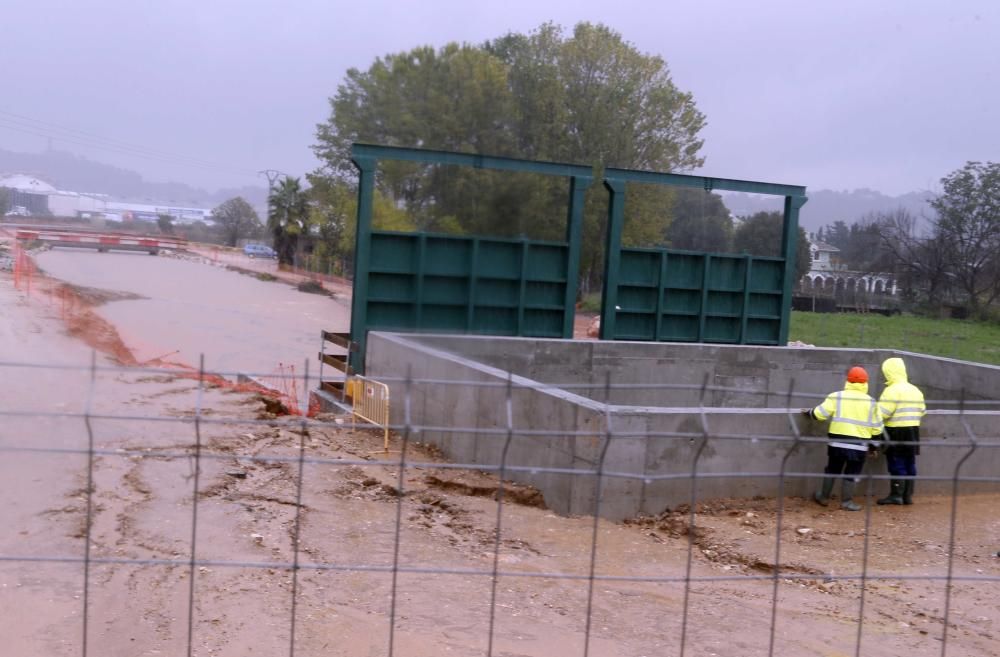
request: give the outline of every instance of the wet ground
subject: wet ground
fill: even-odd
[[[873,507],[867,515],[822,508],[804,499],[787,499],[781,534],[780,570],[775,571],[777,516],[774,500],[711,500],[698,505],[692,530],[688,508],[623,523],[555,516],[530,488],[506,488],[498,515],[497,480],[488,474],[450,469],[433,450],[407,443],[408,467],[400,474],[401,437],[395,436],[390,455],[380,455],[381,435],[330,421],[303,431],[297,421],[269,416],[256,396],[133,367],[89,373],[90,347],[68,333],[59,305],[13,291],[9,275],[0,278],[0,529],[0,630],[6,654],[28,657],[80,655],[85,590],[89,654],[113,657],[186,654],[189,639],[195,656],[289,654],[293,613],[293,537],[299,536],[295,607],[295,655],[390,655],[408,656],[492,654],[507,657],[582,655],[588,637],[590,656],[678,655],[683,640],[686,655],[941,656],[948,566],[954,575],[945,654],[961,657],[997,655],[1000,623],[996,594],[1000,569],[1000,495],[969,495],[959,498],[953,559],[949,560],[951,498],[919,496],[911,507]],[[165,260],[158,272],[173,280],[199,280],[198,300],[219,282],[221,291],[247,284],[272,286],[274,304],[299,302],[295,289],[192,263]],[[126,290],[156,299],[141,319],[123,309],[135,299],[95,306],[103,315],[118,305],[134,331],[161,321],[189,305],[159,283],[145,281]],[[244,320],[188,322],[192,345],[204,323],[206,343],[233,339],[253,328],[252,343],[266,342],[272,311],[261,303],[259,323],[245,310],[231,312]],[[108,254],[92,254],[89,267],[64,265],[80,284],[113,290]],[[109,368],[121,360],[109,336],[96,363]],[[77,364],[80,369],[58,370],[10,366],[12,362]],[[95,446],[91,508],[87,513],[88,441]],[[194,555],[205,563],[191,565],[194,500],[198,502]],[[84,558],[89,527],[91,564],[84,589]],[[685,592],[688,558],[694,583]],[[592,553],[597,580],[589,587]]]

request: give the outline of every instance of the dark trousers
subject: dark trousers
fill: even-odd
[[[888,472],[893,476],[916,476],[916,470],[915,457],[912,453],[908,454],[893,454],[891,453],[886,456]]]
[[[843,474],[845,479],[849,478],[853,479],[863,470],[866,454],[864,451],[854,450],[828,445],[828,463],[824,471],[826,474],[835,475],[839,475]]]

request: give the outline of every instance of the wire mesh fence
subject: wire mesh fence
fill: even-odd
[[[802,434],[795,418],[812,395],[788,391],[786,433],[714,432],[703,405],[697,432],[636,432],[618,428],[615,407],[606,403],[603,426],[575,436],[598,444],[596,461],[570,469],[510,461],[511,446],[519,436],[542,441],[565,438],[565,432],[524,425],[514,378],[502,383],[400,378],[389,450],[382,450],[381,432],[351,431],[350,419],[335,414],[275,416],[249,404],[247,390],[228,390],[218,382],[236,374],[201,370],[192,379],[179,379],[176,369],[105,366],[94,358],[88,367],[0,362],[3,381],[25,381],[29,372],[85,381],[80,404],[0,402],[0,447],[8,481],[0,566],[8,570],[1,597],[4,610],[48,600],[38,613],[66,613],[48,625],[48,637],[23,636],[20,654],[271,654],[499,655],[736,654],[786,655],[824,648],[820,654],[883,654],[986,655],[995,644],[998,529],[995,494],[1000,477],[964,474],[971,460],[997,458],[997,436],[977,434],[968,418],[984,411],[950,399],[956,411],[964,435],[923,440],[921,446],[946,448],[956,455],[951,473],[914,479],[947,483],[947,494],[903,509],[880,509],[873,501],[891,479],[871,464],[860,477],[864,503],[861,514],[841,513],[786,494],[790,481],[821,481],[822,472],[791,469],[791,456],[802,449],[824,449],[827,439]],[[414,402],[417,389],[430,386],[497,386],[503,391],[502,426],[425,426]],[[625,478],[647,485],[666,478],[687,484],[687,498],[656,515],[612,523],[602,518],[609,482]],[[671,473],[623,471],[605,467],[616,440],[676,440],[693,445],[692,459]],[[593,481],[592,513],[561,519],[546,510],[529,486],[511,481],[521,473]],[[721,440],[773,444],[776,456],[769,470],[749,472],[738,463],[707,473],[703,466]],[[499,458],[492,462],[453,462],[428,443],[434,431],[480,436],[497,443]],[[708,479],[765,479],[773,484],[773,498],[719,501],[702,493]],[[290,387],[309,390],[308,363],[299,376],[281,372]],[[70,488],[72,503],[54,509],[46,493]],[[616,384],[609,379],[595,396],[611,400]],[[17,617],[8,615],[4,635],[18,635]],[[153,388],[137,396],[132,389],[146,382]],[[703,400],[714,388],[705,382],[698,391]],[[60,536],[67,518],[74,530]]]

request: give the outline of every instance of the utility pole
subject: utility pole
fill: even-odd
[[[258,174],[265,176],[268,181],[268,186],[269,192],[273,189],[275,182],[282,177],[287,177],[287,175],[280,171],[272,169],[268,169],[259,171]]]
[[[276,183],[282,178],[288,178],[288,175],[278,170],[270,169],[258,171],[258,175],[262,175],[268,180],[268,215],[270,215],[270,198],[274,191]],[[277,235],[274,235],[275,241],[273,245],[274,249],[279,253],[279,266],[280,268],[281,253],[284,248],[284,238],[282,238],[282,244],[277,244]],[[280,225],[282,237],[284,234],[284,230],[288,223],[287,208],[285,208],[285,215]]]

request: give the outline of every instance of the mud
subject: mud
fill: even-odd
[[[775,500],[699,500],[693,511],[683,506],[625,523],[553,515],[537,492],[479,471],[449,468],[438,453],[416,442],[406,445],[407,467],[399,467],[403,446],[396,435],[385,455],[380,433],[332,423],[305,428],[296,419],[274,427],[255,421],[268,413],[256,396],[140,369],[98,372],[90,384],[89,347],[65,334],[56,310],[23,300],[0,276],[0,361],[78,363],[80,371],[0,367],[0,410],[38,411],[38,417],[6,417],[0,425],[0,528],[0,555],[82,559],[89,528],[88,643],[90,654],[116,656],[186,654],[189,635],[195,655],[289,654],[295,582],[295,655],[386,655],[413,656],[487,654],[510,656],[582,655],[589,625],[589,654],[604,656],[679,654],[682,635],[688,655],[769,655],[772,605],[778,595],[773,654],[836,657],[856,654],[862,589],[865,597],[860,653],[870,657],[941,655],[952,499],[919,495],[910,507],[871,507],[870,518],[799,499],[785,499],[777,556],[778,510]],[[0,563],[0,630],[7,653],[26,657],[81,654],[84,564],[8,560]],[[1000,538],[999,495],[969,495],[959,498],[952,568],[955,577],[992,577],[993,581],[953,581],[947,655],[996,655],[1000,616],[995,600]],[[78,453],[92,438],[95,448],[91,513],[87,515],[87,455]],[[83,420],[53,414],[91,411],[90,432]],[[693,583],[684,595],[689,558]],[[203,564],[190,567],[191,551]]]

